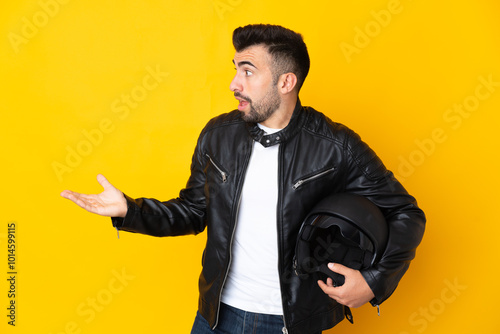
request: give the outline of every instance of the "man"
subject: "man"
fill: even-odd
[[[259,333],[318,333],[335,325],[343,319],[345,307],[358,307],[368,302],[377,306],[391,295],[413,258],[424,231],[425,217],[413,198],[384,166],[375,154],[354,132],[311,108],[301,106],[298,94],[309,70],[309,56],[301,35],[279,26],[265,25],[250,25],[235,29],[233,34],[235,75],[230,86],[238,103],[238,109],[214,118],[205,127],[199,137],[192,161],[190,178],[178,198],[163,202],[147,198],[132,199],[114,187],[100,174],[98,180],[105,190],[99,195],[86,195],[64,190],[62,195],[91,212],[110,217],[116,229],[158,236],[196,234],[207,228],[207,239],[199,285],[200,293],[198,313],[191,333],[248,333],[244,329]],[[301,278],[294,274],[292,261],[298,232],[303,219],[316,203],[328,194],[348,192],[365,196],[381,209],[387,220],[389,237],[386,249],[378,264],[366,270],[357,271],[338,264],[329,264],[331,270],[345,276],[345,285],[334,287],[331,280],[317,281],[312,276]]]

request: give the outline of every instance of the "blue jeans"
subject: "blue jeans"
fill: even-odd
[[[207,322],[198,311],[192,328],[191,334],[279,334],[283,333],[284,324],[283,317],[279,315],[271,315],[247,312],[230,306],[225,304],[221,303],[218,324],[215,330],[212,330]]]

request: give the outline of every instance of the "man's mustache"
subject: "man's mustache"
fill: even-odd
[[[252,103],[252,101],[249,97],[245,96],[238,92],[236,92],[235,91],[234,96],[244,100],[250,103]]]

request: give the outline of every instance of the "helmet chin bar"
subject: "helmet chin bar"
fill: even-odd
[[[352,269],[360,270],[369,267],[373,258],[373,248],[371,244],[363,241],[365,250],[359,247],[360,240],[367,240],[360,232],[352,233],[347,239],[342,233],[339,226],[335,225],[331,225],[326,228],[318,227],[313,221],[313,225],[306,225],[299,237],[295,265],[295,272],[300,276],[317,273],[319,279],[325,279],[329,277],[332,279],[334,286],[340,286],[344,284],[344,276],[336,273],[332,271],[327,267],[328,263],[338,263],[346,266]],[[317,216],[314,220],[323,219],[323,216]]]

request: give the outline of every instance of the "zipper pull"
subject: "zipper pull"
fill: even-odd
[[[347,320],[352,324],[353,324],[353,316],[351,311],[349,307],[345,306],[344,307],[344,314]]]
[[[379,317],[380,315],[380,306],[378,305],[376,305],[378,314]]]
[[[206,158],[207,156],[208,158],[212,164],[217,170],[220,174],[223,182],[224,184],[227,180],[227,174],[220,168],[219,167],[213,160],[210,156],[209,154],[205,154]]]
[[[298,187],[300,187],[304,182],[304,180],[299,180],[299,181],[295,183],[292,187],[295,191]]]
[[[117,238],[120,239],[119,231],[118,227],[115,227],[117,232]]]

